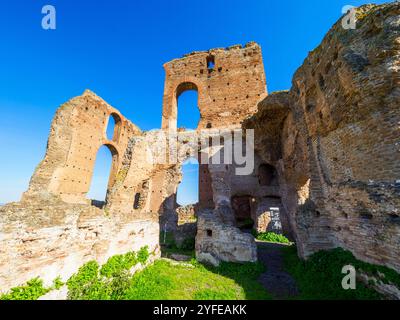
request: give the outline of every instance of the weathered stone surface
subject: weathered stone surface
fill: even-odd
[[[199,212],[198,221],[198,230],[196,238],[196,258],[206,260],[211,256],[216,260],[231,262],[253,262],[257,261],[257,247],[253,236],[242,232],[234,226],[223,223],[221,218],[211,211],[204,211]]]
[[[105,263],[109,257],[131,251],[137,251],[144,246],[148,246],[150,251],[159,257],[159,227],[158,220],[150,217],[146,219],[135,216],[122,215],[111,217],[105,215],[104,211],[93,206],[77,204],[55,203],[47,203],[47,207],[43,202],[31,207],[25,203],[11,204],[1,208],[0,215],[0,287],[3,292],[14,286],[21,285],[33,278],[40,277],[46,286],[51,286],[53,280],[59,276],[64,282],[85,263],[93,259],[101,263]]]
[[[202,263],[211,265],[215,267],[218,267],[220,264],[220,260],[209,253],[200,252],[196,254],[196,260]]]
[[[290,91],[270,95],[259,104],[259,112],[244,123],[245,128],[256,128],[256,149],[263,160],[277,167],[280,184],[280,195],[301,255],[305,257],[319,250],[340,246],[353,252],[357,258],[373,263],[385,265],[400,271],[400,226],[397,222],[400,212],[400,193],[396,182],[400,176],[400,126],[400,76],[400,3],[393,3],[380,6],[368,5],[357,9],[358,20],[356,30],[344,30],[339,21],[329,32],[318,48],[312,51],[293,77],[293,86]],[[271,148],[271,143],[278,144]]]
[[[400,300],[400,287],[399,289],[396,285],[389,283],[385,283],[378,277],[376,277],[370,276],[364,273],[359,273],[358,278],[368,286],[371,287],[389,299],[396,300]]]
[[[184,255],[180,254],[172,254],[171,257],[173,260],[178,261],[190,261],[192,257]]]

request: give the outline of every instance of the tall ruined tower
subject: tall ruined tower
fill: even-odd
[[[200,121],[197,129],[215,129],[219,128],[228,129],[240,128],[243,120],[257,111],[257,103],[267,95],[265,74],[260,46],[254,42],[250,42],[243,47],[239,44],[228,48],[220,48],[190,53],[181,58],[169,62],[164,65],[166,75],[163,101],[162,124],[162,129],[177,129],[178,105],[177,100],[182,93],[187,90],[196,90],[198,94],[198,106],[200,113]],[[203,207],[213,207],[213,200],[211,180],[207,164],[200,164],[199,177],[199,204]]]
[[[162,129],[177,128],[177,100],[182,93],[187,90],[198,90],[198,106],[201,117],[198,128],[224,128],[239,127],[243,119],[255,112],[257,104],[266,93],[266,81],[260,45],[250,41],[244,48],[240,45],[233,46],[226,49],[222,48],[190,53],[181,58],[164,64],[166,75],[163,102]]]

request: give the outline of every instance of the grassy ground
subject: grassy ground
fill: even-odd
[[[297,255],[296,247],[293,246],[282,249],[284,254],[284,263],[286,271],[293,276],[296,281],[300,294],[294,299],[301,300],[375,300],[383,298],[374,290],[367,287],[359,281],[357,281],[356,290],[344,290],[342,287],[342,280],[345,275],[342,271],[343,266],[350,265],[354,266],[357,271],[370,269],[385,270],[385,273],[387,268],[373,266],[355,259],[351,253],[340,248],[328,251],[321,251],[314,254],[306,261],[300,260]],[[387,273],[391,274],[390,269]]]
[[[243,265],[231,264],[221,264],[219,268],[206,267],[193,261],[191,264],[177,264],[164,260],[159,260],[144,270],[133,277],[130,288],[128,289],[124,298],[134,300],[147,299],[168,300],[172,299],[191,300],[212,300],[216,299],[227,300],[260,299],[270,299],[269,295],[257,281],[258,275],[264,270],[259,264],[247,264]]]
[[[104,266],[100,267],[93,262],[86,264],[68,281],[69,299],[76,300],[171,300],[175,299],[182,300],[215,300],[270,299],[269,295],[257,281],[259,274],[264,271],[262,265],[253,263],[243,264],[223,263],[218,267],[207,267],[198,263],[194,259],[189,263],[181,263],[165,259],[160,259],[132,276],[127,272],[127,268],[121,268],[119,263],[116,268],[114,262],[112,268],[105,268],[114,272],[105,275]]]
[[[143,270],[131,275],[128,271],[137,264],[145,264],[151,256],[146,247],[138,251],[112,257],[105,264],[100,267],[96,261],[89,262],[83,266],[67,281],[68,291],[68,298],[72,300],[169,300],[173,299],[184,300],[271,300],[271,296],[259,282],[260,275],[266,271],[263,263],[249,263],[243,264],[223,263],[218,267],[205,266],[193,259],[185,264],[165,259],[161,259],[148,266]],[[400,275],[393,270],[385,267],[371,265],[357,260],[350,252],[340,249],[318,252],[305,261],[298,259],[295,245],[283,248],[284,262],[284,268],[295,280],[300,294],[293,299],[306,300],[356,300],[381,299],[380,295],[360,282],[357,282],[357,290],[344,290],[341,285],[344,275],[341,271],[344,265],[351,265],[355,267],[358,273],[361,270],[373,276],[383,275],[383,281],[400,285]],[[40,279],[33,279],[23,286],[14,288],[7,294],[0,296],[0,300],[34,300],[51,290],[59,289],[63,284],[57,277],[52,287],[46,289]],[[175,250],[170,249],[169,254]]]
[[[138,254],[130,253],[113,257],[104,265],[100,266],[94,261],[87,263],[67,282],[69,291],[68,298],[74,300],[169,300],[173,299],[186,300],[215,300],[270,299],[269,295],[257,280],[265,267],[259,263],[236,264],[232,263],[223,263],[218,267],[205,266],[199,263],[194,259],[186,263],[181,263],[165,259],[158,260],[141,271],[136,273],[132,276],[128,271],[139,262],[145,263],[150,254],[145,250],[141,250]]]

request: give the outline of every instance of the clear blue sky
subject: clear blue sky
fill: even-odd
[[[2,0],[0,4],[0,108],[2,112],[0,119],[0,142],[1,146],[0,169],[0,203],[18,200],[21,194],[27,187],[31,175],[44,154],[51,121],[58,106],[72,97],[79,95],[87,88],[94,91],[144,130],[159,128],[161,120],[161,110],[164,79],[163,63],[195,50],[204,50],[215,47],[223,47],[255,40],[262,46],[269,92],[290,88],[292,75],[302,63],[308,52],[317,46],[331,26],[341,15],[341,8],[348,4],[358,6],[369,1],[351,0],[300,0],[190,1],[77,0]],[[57,10],[57,30],[47,32],[41,28],[41,7],[47,4],[53,4]],[[188,94],[181,105],[195,103],[194,95]]]

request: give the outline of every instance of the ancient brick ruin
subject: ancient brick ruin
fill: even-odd
[[[349,31],[341,28],[340,21],[331,29],[319,47],[310,53],[293,78],[293,86],[289,91],[267,94],[261,48],[255,43],[192,53],[163,65],[166,73],[161,129],[144,133],[114,108],[90,91],[70,100],[58,109],[52,123],[45,158],[38,166],[21,201],[0,207],[0,287],[3,291],[37,276],[49,282],[59,275],[66,279],[87,261],[94,259],[102,262],[111,256],[147,245],[157,257],[160,252],[159,239],[160,229],[166,228],[182,241],[186,235],[196,236],[196,255],[199,260],[217,264],[219,260],[239,262],[257,261],[257,249],[253,236],[241,230],[241,224],[251,220],[256,230],[283,233],[295,241],[301,257],[305,258],[318,250],[343,247],[362,260],[400,270],[400,76],[400,8],[398,3],[379,6],[365,6],[358,10],[358,29]],[[216,153],[209,145],[194,155],[187,146],[199,144],[193,137],[202,129],[208,129],[207,141],[217,130],[254,129],[255,144],[254,170],[245,176],[236,175],[237,164],[213,164],[200,161],[199,203],[191,208],[178,207],[176,193],[181,179],[181,166],[189,157],[209,158]],[[105,204],[97,207],[87,198],[97,152],[104,144],[112,152],[113,160]],[[177,98],[186,90],[197,90],[201,118],[196,132],[177,128]],[[149,161],[161,153],[159,134],[174,131],[178,142],[175,146],[178,155],[175,163]],[[111,116],[116,124],[113,139],[106,139],[106,129]],[[197,216],[197,222],[184,223],[193,216]],[[174,145],[169,137],[165,142],[171,149]]]

